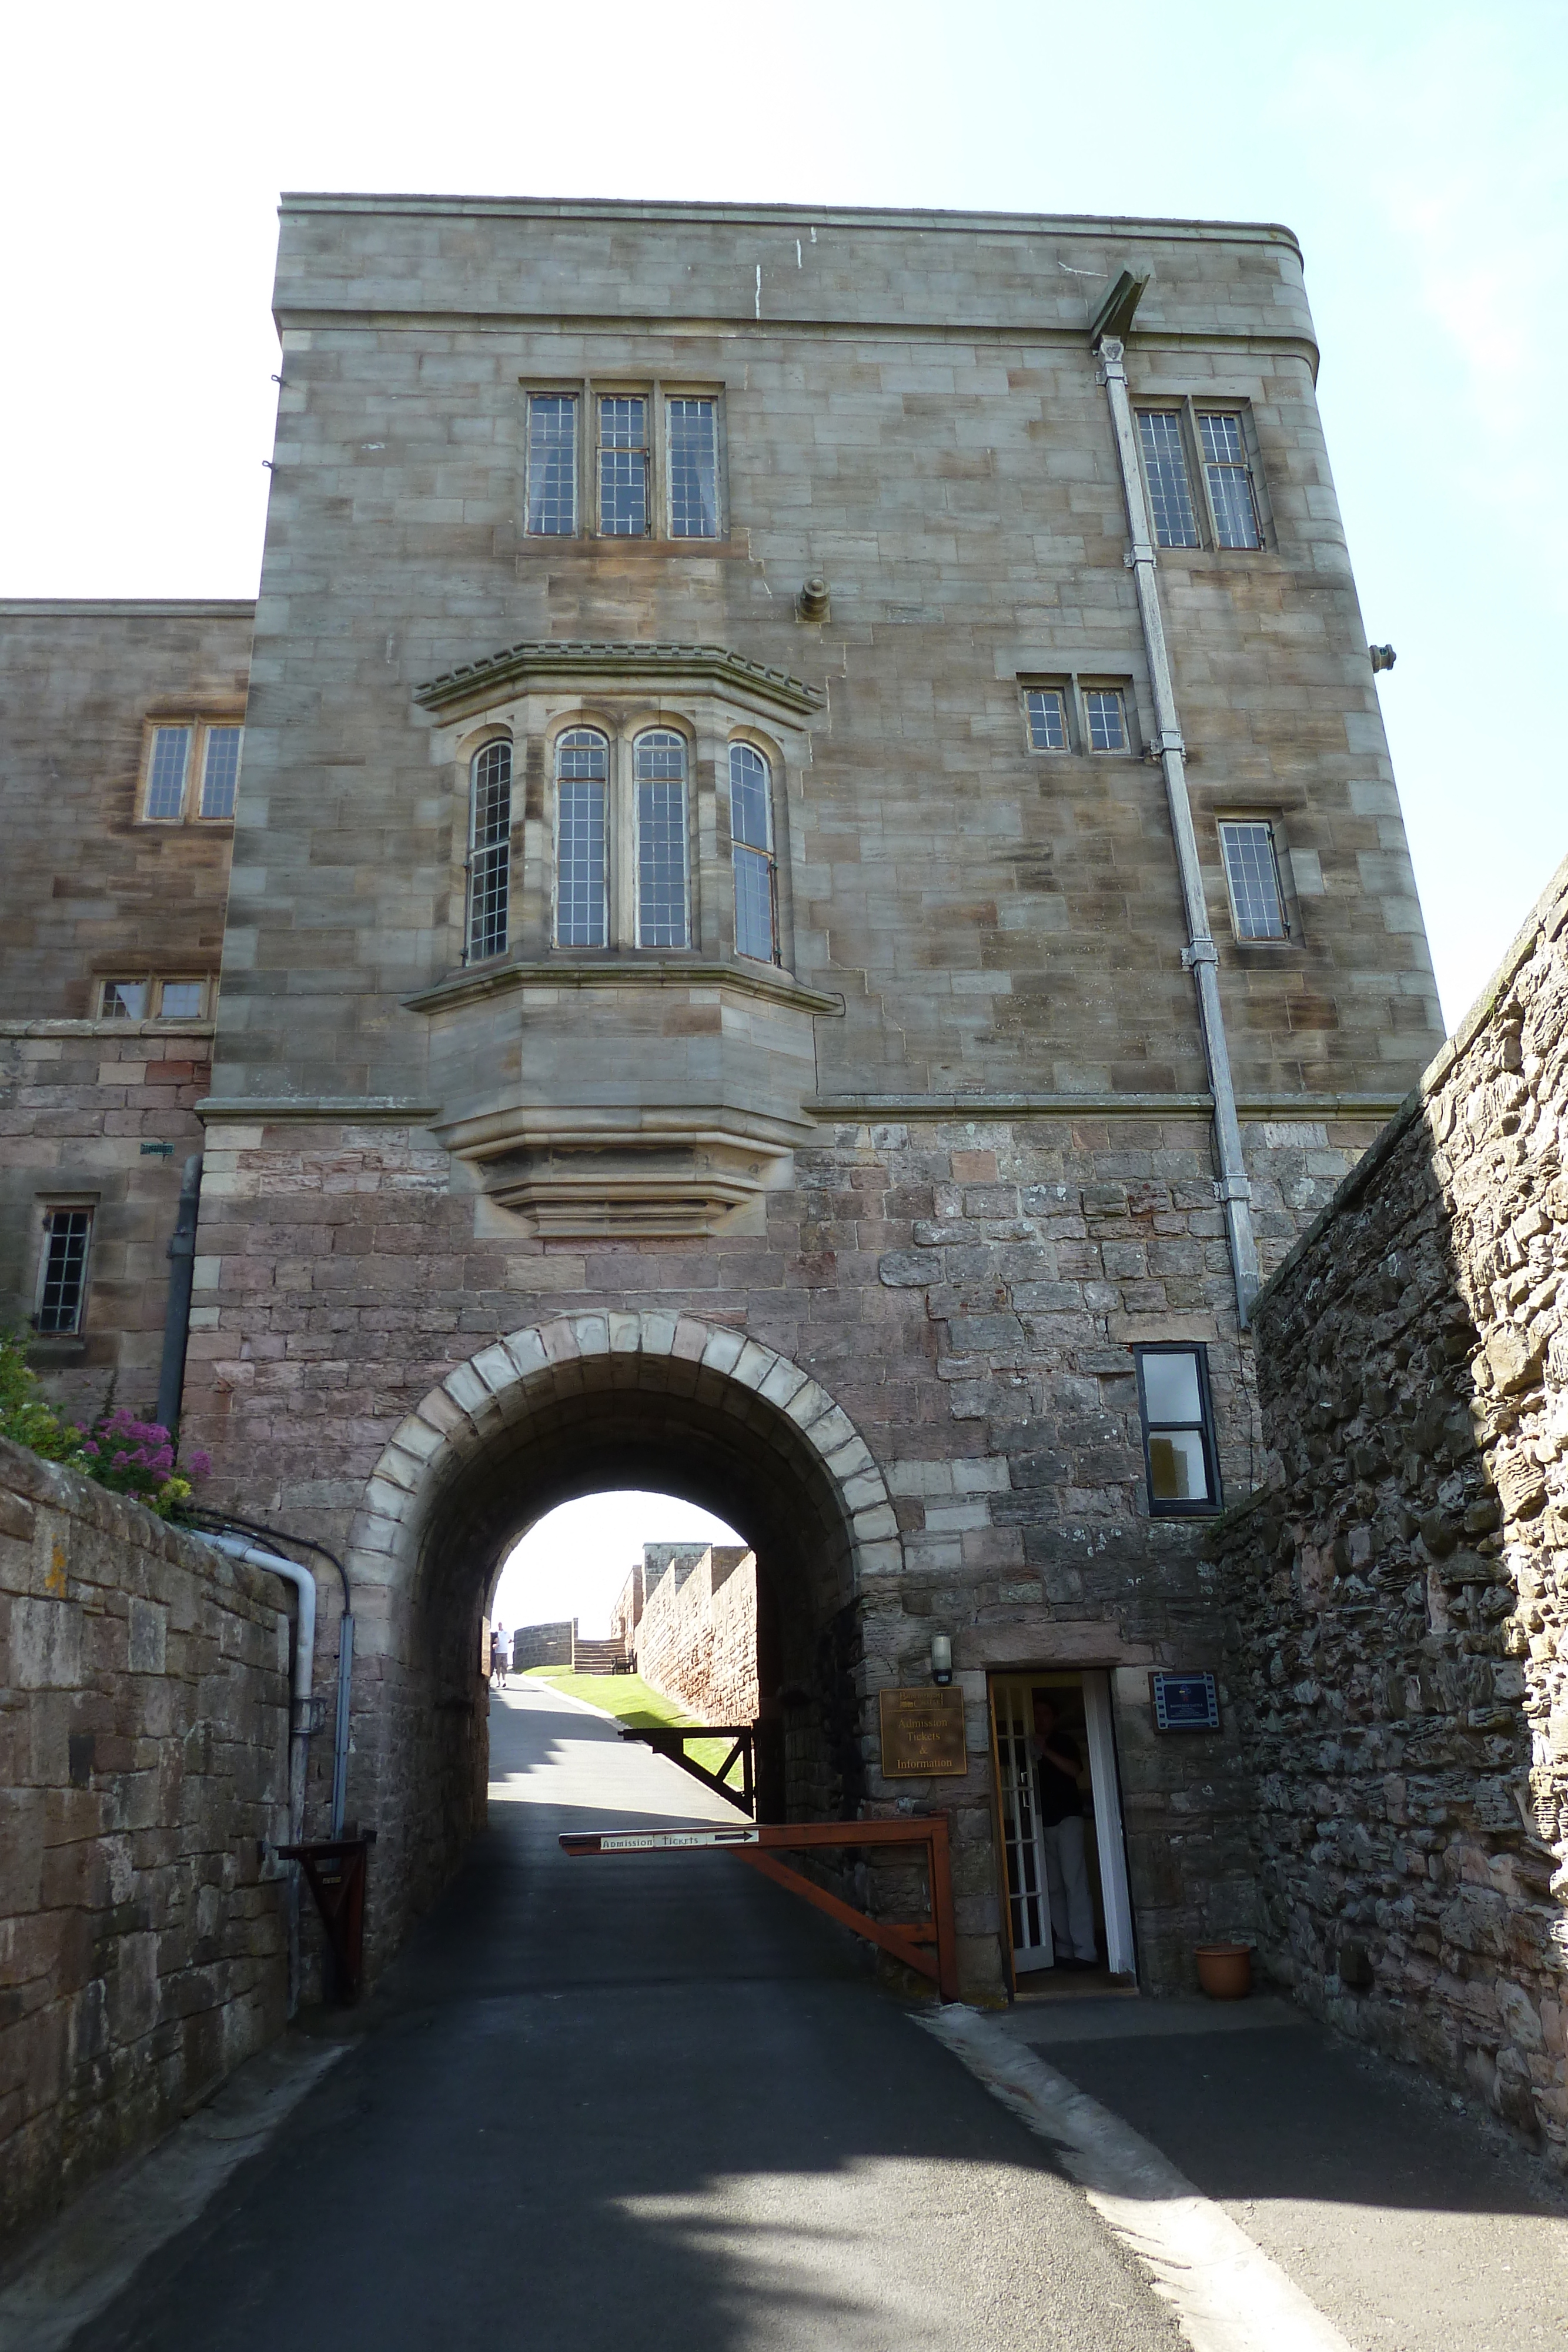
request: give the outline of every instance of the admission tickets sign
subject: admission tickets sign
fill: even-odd
[[[880,1696],[881,1768],[883,1778],[963,1777],[967,1771],[963,1692],[954,1687],[917,1686],[883,1691]]]

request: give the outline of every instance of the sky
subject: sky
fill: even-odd
[[[507,1559],[491,1609],[490,1619],[509,1632],[523,1625],[577,1619],[582,1638],[602,1637],[609,1633],[610,1612],[645,1542],[660,1540],[729,1544],[742,1540],[721,1520],[672,1496],[619,1489],[560,1506],[539,1519]]]
[[[0,372],[0,596],[250,596],[256,587],[276,397],[277,347],[268,309],[280,190],[353,190],[930,206],[1284,221],[1300,236],[1323,358],[1319,394],[1369,637],[1397,651],[1379,688],[1448,1023],[1457,1025],[1568,846],[1568,793],[1544,735],[1562,662],[1568,471],[1542,402],[1568,376],[1568,134],[1563,119],[1568,7],[1529,0],[1395,0],[1191,11],[1143,0],[806,0],[765,9],[695,0],[657,12],[612,0],[572,10],[518,0],[203,5],[85,4],[8,19],[0,140],[5,366]]]

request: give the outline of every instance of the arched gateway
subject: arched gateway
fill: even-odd
[[[830,1813],[861,1792],[858,1598],[868,1580],[897,1573],[903,1552],[883,1476],[852,1423],[826,1390],[796,1364],[732,1328],[668,1312],[573,1314],[523,1327],[456,1368],[403,1421],[378,1460],[353,1525],[349,1565],[360,1627],[352,1805],[380,1831],[373,1941],[383,1949],[437,1890],[484,1814],[488,1734],[474,1676],[480,1622],[506,1550],[546,1510],[584,1493],[616,1485],[673,1490],[728,1519],[758,1553],[759,1672],[765,1704],[779,1725],[791,1814]]]

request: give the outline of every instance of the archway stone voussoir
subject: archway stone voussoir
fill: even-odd
[[[472,1420],[493,1402],[493,1394],[468,1361],[454,1368],[442,1383],[444,1392],[465,1415]]]
[[[389,1446],[425,1464],[440,1451],[445,1441],[445,1433],[425,1418],[422,1409],[404,1418],[389,1442]]]
[[[507,1335],[502,1343],[513,1363],[519,1380],[527,1381],[542,1370],[549,1360],[538,1327],[525,1327]]]
[[[683,1314],[678,1318],[671,1349],[672,1355],[695,1365],[702,1360],[711,1332],[711,1327],[692,1317]]]
[[[808,1376],[804,1385],[792,1395],[784,1409],[788,1416],[803,1433],[809,1434],[813,1425],[833,1409],[832,1400],[815,1380]]]
[[[859,1433],[841,1407],[829,1402],[829,1409],[810,1424],[808,1432],[815,1450],[825,1460]]]
[[[503,1398],[515,1385],[516,1376],[511,1359],[504,1344],[498,1342],[483,1349],[470,1360],[471,1368],[495,1398]]]
[[[572,1319],[566,1318],[557,1318],[540,1328],[540,1336],[550,1361],[557,1367],[578,1360],[580,1353]]]
[[[417,1409],[417,1416],[437,1431],[443,1444],[449,1442],[454,1430],[467,1422],[467,1415],[449,1393],[444,1381],[429,1391]]]
[[[580,1354],[585,1358],[607,1354],[610,1350],[609,1318],[605,1313],[588,1313],[572,1318],[572,1328]]]
[[[631,1355],[642,1352],[643,1339],[643,1318],[634,1312],[611,1312],[608,1318],[608,1342],[610,1352],[616,1355]]]
[[[644,1355],[668,1357],[673,1349],[677,1321],[677,1315],[672,1310],[655,1310],[643,1312],[640,1318],[642,1329],[641,1350]]]
[[[855,1432],[841,1444],[823,1455],[826,1466],[841,1484],[876,1468],[873,1459],[862,1438]]]
[[[775,1352],[753,1339],[746,1339],[733,1368],[732,1378],[748,1389],[758,1391],[778,1360]]]
[[[782,1411],[787,1410],[789,1400],[800,1393],[810,1378],[800,1367],[776,1352],[772,1366],[760,1385],[758,1394]]]
[[[743,1332],[726,1327],[711,1328],[701,1360],[704,1369],[730,1376],[747,1343]]]

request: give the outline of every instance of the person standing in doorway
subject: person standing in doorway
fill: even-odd
[[[1032,1700],[1034,1734],[1030,1745],[1034,1761],[1056,1964],[1070,1969],[1093,1967],[1097,1962],[1092,1908],[1088,1881],[1081,1780],[1082,1762],[1077,1744],[1058,1725],[1054,1704],[1048,1691],[1035,1690]]]

